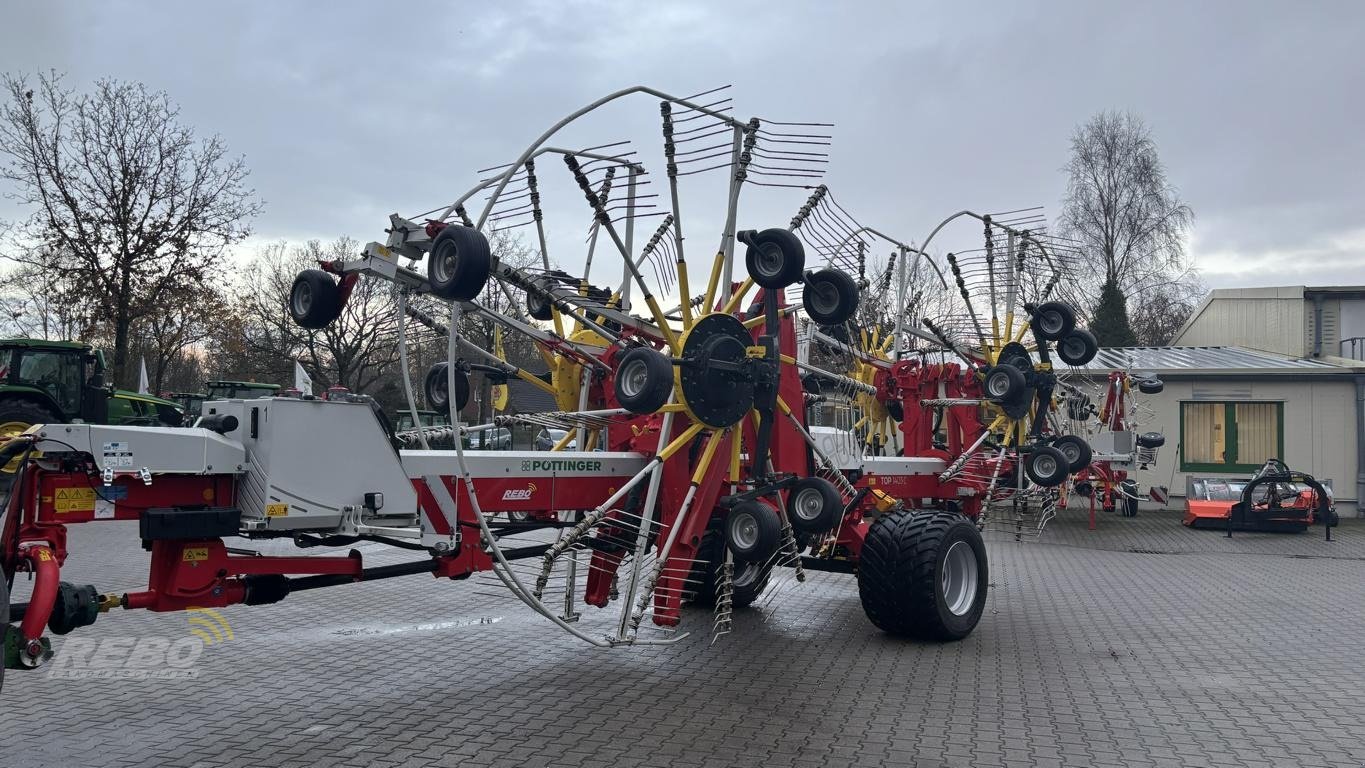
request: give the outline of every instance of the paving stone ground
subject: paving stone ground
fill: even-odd
[[[1173,514],[1144,512],[1132,520],[1102,515],[1097,531],[1087,531],[1083,512],[1071,511],[1054,520],[1037,541],[1017,543],[1009,536],[988,536],[993,588],[977,632],[958,644],[930,645],[890,639],[865,622],[851,576],[813,573],[804,586],[779,578],[772,600],[736,615],[734,632],[711,644],[709,613],[688,611],[683,628],[693,633],[673,646],[596,651],[564,635],[486,578],[451,584],[419,576],[296,594],[276,606],[224,608],[234,636],[206,647],[193,665],[194,680],[59,679],[43,671],[9,674],[0,701],[0,766],[517,766],[1365,766],[1365,521],[1346,521],[1329,544],[1315,531],[1299,536],[1238,534],[1232,539],[1182,528]],[[134,527],[75,526],[67,578],[114,592],[146,583]],[[115,611],[65,641],[189,636],[186,615]],[[587,616],[584,628],[603,627],[603,617]],[[375,563],[392,556],[366,548]]]

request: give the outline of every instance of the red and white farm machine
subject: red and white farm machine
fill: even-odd
[[[993,518],[1020,527],[1055,505],[1059,485],[1090,464],[1084,439],[1066,434],[1056,410],[1065,398],[1057,362],[1086,364],[1097,346],[1064,303],[1048,300],[1064,268],[1045,237],[1008,220],[966,212],[953,215],[915,248],[853,221],[818,182],[826,137],[821,126],[734,119],[724,94],[677,98],[642,86],[612,94],[567,117],[456,201],[426,214],[391,217],[385,243],[371,242],[355,260],[324,263],[297,276],[288,312],[305,329],[330,325],[360,278],[391,281],[408,409],[417,410],[406,350],[413,323],[446,338],[447,354],[421,386],[429,405],[449,408],[452,426],[394,434],[368,398],[279,397],[214,402],[194,427],[176,429],[79,424],[39,425],[0,447],[0,465],[18,466],[0,530],[5,666],[35,668],[52,654],[47,637],[90,624],[111,608],[165,611],[274,603],[300,590],[413,574],[455,579],[486,573],[559,628],[597,647],[676,642],[685,602],[710,606],[717,635],[731,629],[731,612],[816,570],[854,573],[868,619],[889,633],[940,641],[968,636],[981,618],[989,578],[980,527]],[[135,521],[151,562],[147,589],[115,595],[61,580],[69,525]],[[656,98],[662,113],[664,192],[646,195],[646,168],[623,143],[566,151],[550,141],[596,109],[632,95]],[[554,394],[559,410],[466,425],[460,418],[475,373],[498,380],[517,378]],[[589,230],[581,275],[552,263],[545,166],[560,160]],[[719,222],[720,236],[704,274],[688,271],[680,190],[705,170],[725,188],[721,214],[688,220],[689,230]],[[370,567],[359,554],[286,556],[238,553],[227,541],[286,538],[304,547],[380,542],[413,552],[410,560]],[[754,187],[814,189],[787,227],[741,230],[740,193]],[[549,371],[534,374],[461,337],[462,319],[470,315],[531,340]],[[553,451],[474,451],[461,438],[517,420],[566,430]],[[985,249],[946,257],[956,291],[924,249],[951,222],[971,222],[985,231]],[[485,232],[526,225],[533,233],[539,266],[518,268],[491,251]],[[895,254],[883,273],[868,280],[863,257],[870,241],[891,241]],[[596,251],[612,252],[622,268],[600,289],[588,278]],[[34,581],[28,601],[8,605],[8,586],[25,571]],[[514,311],[493,312],[480,299],[516,296]],[[649,238],[637,238],[636,224],[651,214],[661,218]],[[454,433],[453,450],[430,450],[429,440]],[[481,194],[483,212],[471,219],[464,204]],[[830,412],[848,417],[843,427],[822,424]]]

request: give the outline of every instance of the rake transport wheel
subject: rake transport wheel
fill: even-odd
[[[723,536],[719,530],[712,530],[703,535],[697,554],[698,564],[691,573],[688,597],[694,604],[705,607],[714,607],[717,599],[717,581],[725,553]],[[733,565],[732,588],[732,606],[736,608],[748,607],[761,595],[768,585],[771,573],[771,566],[764,563],[735,561]]]
[[[960,640],[971,633],[981,618],[987,593],[988,567],[983,541],[974,524],[957,512],[902,510],[880,517],[870,528],[861,552],[857,573],[860,598],[866,615],[875,626],[891,634],[925,640],[946,641]]]

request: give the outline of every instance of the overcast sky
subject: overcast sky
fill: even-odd
[[[140,81],[169,93],[199,133],[219,133],[252,167],[251,182],[267,205],[252,242],[345,235],[381,240],[387,214],[421,212],[454,198],[477,179],[477,169],[509,161],[559,116],[612,90],[641,83],[680,95],[733,83],[737,116],[833,121],[835,137],[827,182],[860,221],[917,240],[939,219],[961,208],[996,211],[1041,204],[1055,213],[1066,183],[1062,172],[1072,128],[1100,109],[1130,109],[1149,122],[1172,181],[1197,214],[1190,250],[1210,286],[1365,283],[1365,2],[1109,3],[717,2],[216,3],[30,2],[1,1],[0,71],[58,69],[81,88],[102,75]],[[579,145],[628,137],[657,157],[657,102],[642,98],[572,135]],[[745,212],[742,228],[784,225],[805,193],[769,191]],[[4,201],[0,218],[16,218],[13,204]]]

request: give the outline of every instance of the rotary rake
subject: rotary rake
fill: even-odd
[[[289,315],[305,329],[331,325],[361,278],[391,282],[406,407],[417,412],[408,345],[421,332],[445,338],[446,358],[427,371],[420,388],[429,406],[450,410],[450,424],[393,435],[374,401],[361,396],[216,401],[192,429],[42,424],[0,447],[0,463],[21,460],[0,536],[6,581],[21,569],[36,574],[32,597],[4,617],[6,667],[36,667],[52,655],[43,628],[62,635],[115,608],[167,611],[276,602],[297,591],[410,574],[495,579],[548,621],[598,648],[677,642],[685,602],[709,606],[715,635],[730,631],[733,611],[804,580],[808,570],[856,573],[862,605],[872,622],[888,632],[932,640],[958,640],[974,630],[984,607],[989,572],[978,523],[994,508],[1056,486],[1047,470],[1066,464],[1050,409],[1058,384],[1048,345],[1071,362],[1093,353],[1093,341],[1048,294],[1060,273],[1044,237],[970,213],[987,227],[986,272],[961,254],[947,259],[960,295],[945,297],[948,273],[920,250],[854,221],[819,182],[829,141],[826,124],[736,119],[722,90],[683,99],[641,86],[613,93],[557,122],[511,163],[493,168],[455,201],[421,214],[389,217],[386,241],[369,243],[355,259],[326,262],[297,276],[289,298]],[[148,589],[114,595],[60,581],[67,524],[136,519],[152,560]],[[566,149],[553,143],[595,110],[642,94],[658,104],[664,177],[660,183],[627,142]],[[554,395],[556,411],[463,423],[474,373],[500,383],[515,378]],[[376,541],[419,553],[410,561],[368,567],[358,554],[294,557],[239,553],[224,540],[281,537],[310,548]],[[814,189],[787,227],[742,230],[740,203],[755,190]],[[466,451],[464,439],[518,421],[567,431],[552,451]],[[535,373],[464,337],[468,317],[529,341],[547,370]],[[528,267],[493,253],[488,233],[532,232],[534,257]],[[684,217],[683,200],[706,178],[722,189],[718,211]],[[689,271],[693,237],[708,225],[720,230],[702,271]],[[891,244],[895,260],[870,270],[865,257],[871,242]],[[849,416],[844,430],[811,425],[830,406]],[[577,275],[555,261],[560,252],[585,256]],[[911,323],[959,302],[968,313]],[[339,472],[332,446],[345,446],[349,463]],[[970,288],[985,275],[988,303]],[[975,312],[989,306],[991,334]]]

